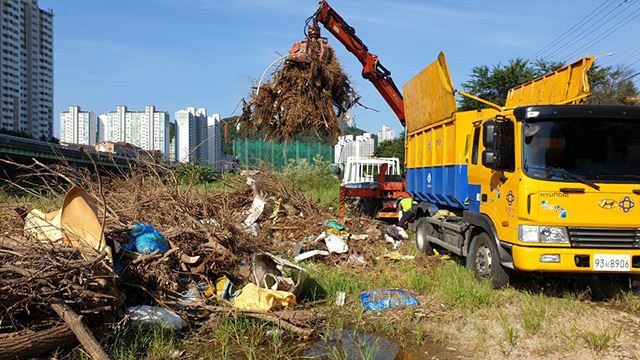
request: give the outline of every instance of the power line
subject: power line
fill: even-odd
[[[549,43],[543,47],[527,58],[527,62],[538,55],[542,55],[547,49],[554,48],[557,43],[570,35],[574,31],[581,27],[585,23],[590,20],[593,15],[604,6],[609,3],[605,8],[612,4],[615,0],[606,0],[587,15],[557,37]]]
[[[590,36],[604,26],[613,20],[631,6],[634,4],[628,0],[624,0],[600,19],[598,20],[606,20],[594,28],[588,27],[578,34],[572,38],[568,40],[565,44],[549,55],[547,57],[551,58],[574,46],[579,42]],[[616,13],[610,16],[615,10],[619,10]],[[622,7],[625,4],[629,4],[626,8]]]
[[[612,35],[632,21],[640,17],[640,8],[627,16],[622,20],[613,26],[606,30],[596,38],[589,43],[586,44],[570,54],[563,59],[563,60],[571,57],[585,49],[589,47],[589,46],[593,46]],[[607,33],[610,29],[611,31]]]

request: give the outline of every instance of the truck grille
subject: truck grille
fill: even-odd
[[[568,229],[571,246],[578,248],[640,248],[640,228],[598,228],[576,227],[571,227]]]

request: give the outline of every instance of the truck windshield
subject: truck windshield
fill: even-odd
[[[528,176],[539,179],[575,182],[624,183],[640,183],[640,120],[573,119],[567,120],[541,121],[523,124],[523,169]]]

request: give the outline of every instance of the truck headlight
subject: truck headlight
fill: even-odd
[[[566,228],[562,227],[543,226],[525,225],[519,225],[519,237],[520,241],[530,243],[543,243],[566,244],[570,242]]]

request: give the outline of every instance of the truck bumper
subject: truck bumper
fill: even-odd
[[[615,273],[620,274],[625,273],[640,274],[640,250],[624,249],[591,249],[569,248],[545,247],[528,247],[513,245],[511,249],[513,258],[513,265],[517,270],[531,272],[569,272],[592,273]],[[594,270],[594,256],[597,254],[612,255],[629,255],[631,262],[630,271],[604,271]],[[549,258],[556,259],[555,255],[559,256],[559,261],[550,262]]]

